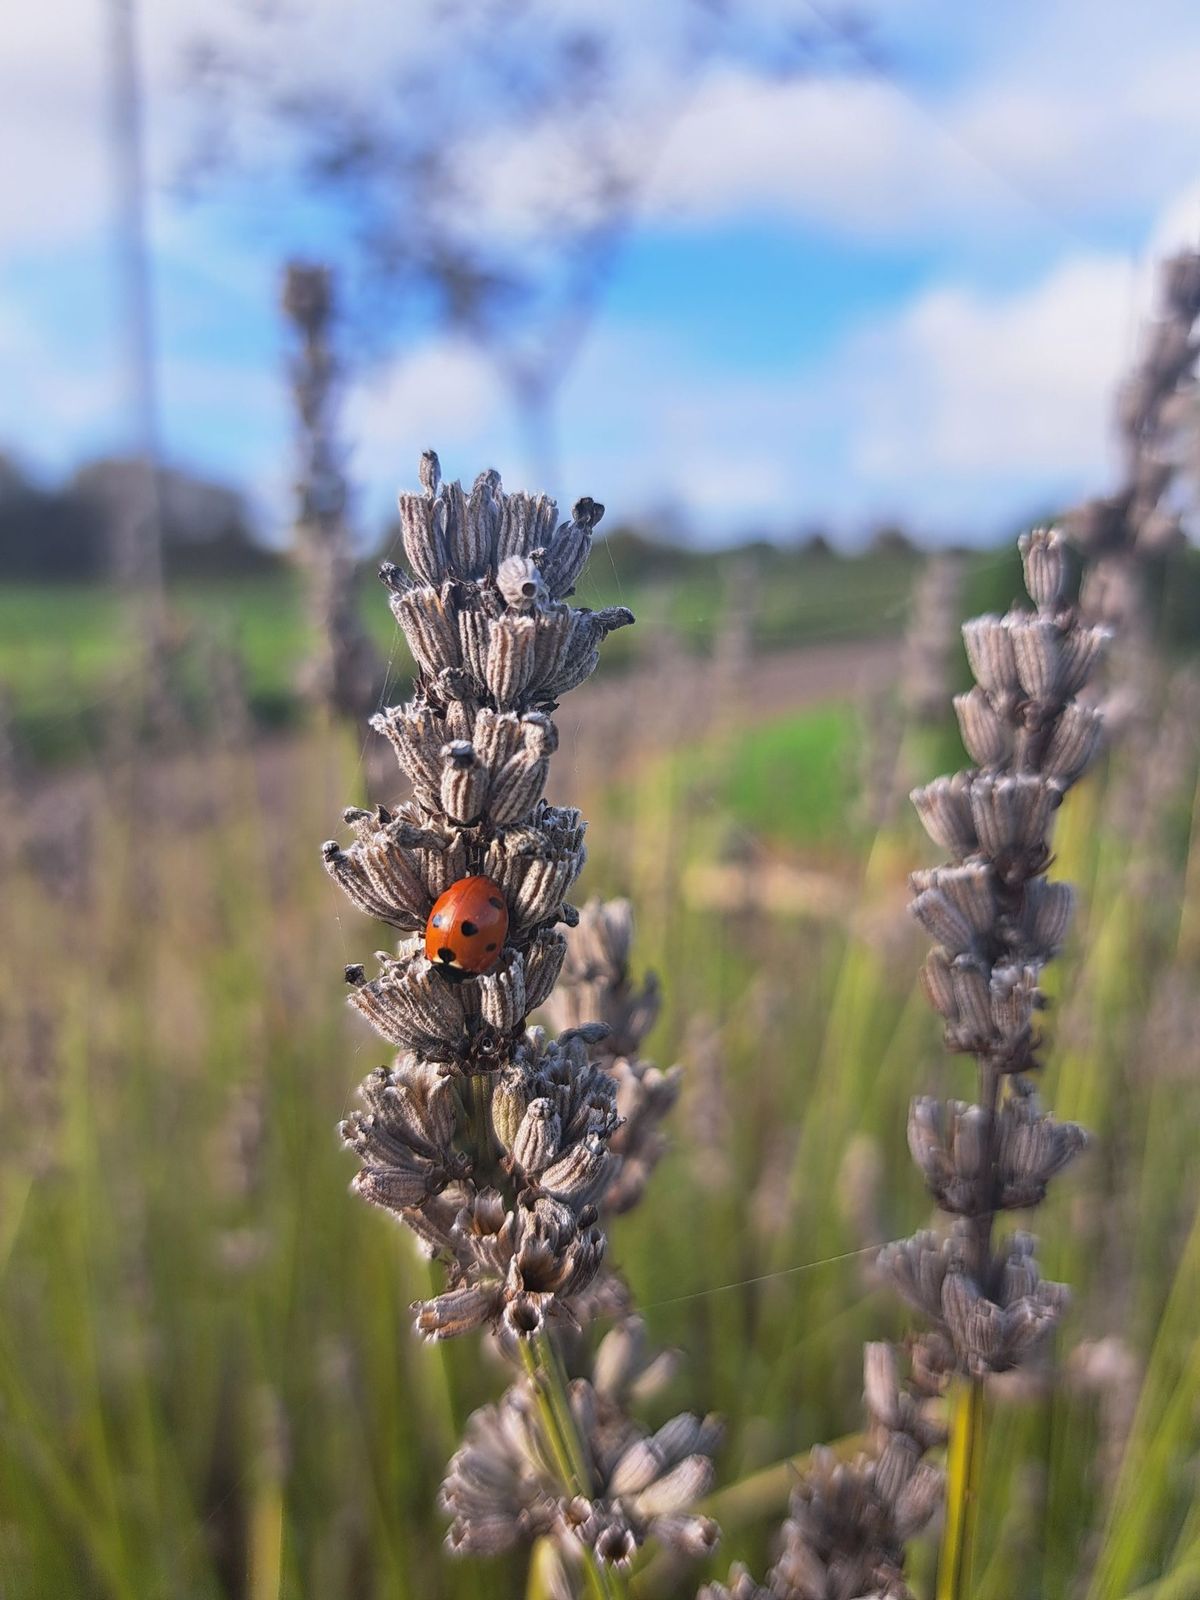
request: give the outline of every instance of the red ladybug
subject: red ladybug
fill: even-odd
[[[425,951],[427,959],[439,966],[463,973],[479,974],[488,971],[497,960],[508,930],[509,914],[501,889],[491,878],[481,875],[459,879],[437,899],[426,926]]]

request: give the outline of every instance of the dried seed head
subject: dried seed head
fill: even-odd
[[[971,670],[977,682],[990,697],[1003,703],[1017,694],[1019,685],[1011,631],[1002,619],[993,615],[986,615],[966,623],[963,628],[963,635]]]
[[[1039,611],[1052,613],[1060,606],[1065,592],[1067,575],[1067,560],[1065,542],[1059,530],[1052,528],[1041,528],[1022,535],[1018,541],[1024,572],[1026,590]]]
[[[430,496],[436,495],[441,479],[441,471],[439,459],[437,453],[431,449],[427,449],[422,453],[419,463],[418,474],[421,485],[426,494]]]

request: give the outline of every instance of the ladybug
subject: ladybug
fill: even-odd
[[[436,900],[426,926],[425,951],[427,959],[439,967],[460,973],[480,974],[490,969],[496,962],[508,931],[509,913],[501,890],[491,878],[480,875],[459,879]]]

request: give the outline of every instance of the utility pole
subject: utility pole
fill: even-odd
[[[119,321],[124,349],[125,387],[135,471],[114,520],[112,563],[115,578],[135,602],[140,626],[149,640],[159,636],[163,607],[162,520],[155,338],[147,238],[143,108],[137,45],[136,0],[105,0],[109,11],[111,51],[111,134],[115,188],[115,237],[119,295]]]

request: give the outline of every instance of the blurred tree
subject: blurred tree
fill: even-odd
[[[388,62],[349,59],[340,36],[315,50],[304,28],[328,22],[330,13],[271,5],[216,18],[190,49],[186,63],[198,120],[184,179],[197,194],[247,185],[256,217],[290,218],[298,235],[279,240],[281,254],[318,253],[341,270],[348,320],[369,360],[381,357],[399,334],[431,323],[464,336],[489,353],[523,420],[532,471],[548,485],[556,482],[553,413],[559,388],[578,349],[667,132],[705,69],[719,64],[774,78],[799,72],[835,51],[860,70],[848,41],[857,37],[763,0],[667,0],[657,8],[562,7],[547,0],[479,0],[472,4],[411,0]],[[272,181],[290,185],[291,206],[267,207],[263,197]]]
[[[104,525],[95,507],[70,487],[64,490],[47,490],[34,483],[11,456],[0,453],[0,581],[74,581],[97,578],[105,569],[107,554]]]
[[[170,577],[219,576],[278,570],[281,557],[256,542],[243,497],[236,491],[179,469],[161,468],[157,474],[165,574]],[[112,532],[137,490],[145,470],[142,457],[105,457],[78,468],[60,501],[81,508],[89,526],[99,534],[102,543]]]

